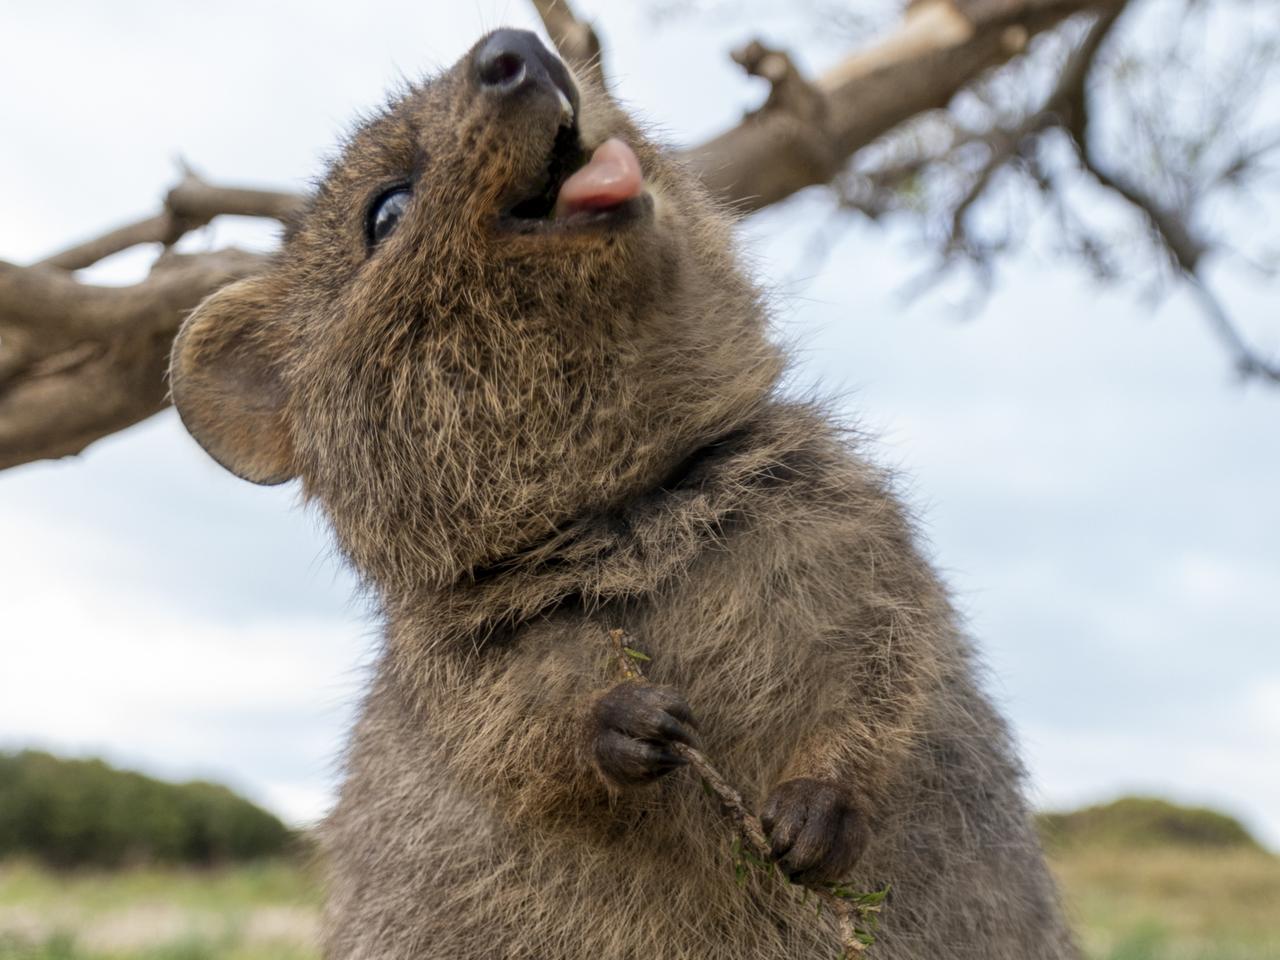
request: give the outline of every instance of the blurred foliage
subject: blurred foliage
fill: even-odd
[[[1090,960],[1274,960],[1280,956],[1280,858],[1258,849],[1247,847],[1172,846],[1111,847],[1101,843],[1088,843],[1056,851],[1051,857],[1077,935]]]
[[[0,860],[0,916],[6,905],[21,904],[42,915],[109,914],[140,905],[159,905],[184,911],[209,911],[230,917],[256,908],[312,908],[318,901],[321,893],[314,861],[301,862],[295,858],[252,861],[246,864],[194,869],[178,865],[135,866],[123,869],[82,868],[74,871],[53,870],[33,860]]]
[[[0,755],[0,857],[29,856],[56,867],[87,866],[113,867],[139,863],[176,863],[204,865],[279,855],[290,845],[292,834],[279,819],[224,787],[205,782],[173,784],[113,768],[98,760],[70,760],[32,751]]]
[[[84,948],[69,934],[56,934],[43,941],[33,943],[17,938],[0,936],[0,960],[316,960],[317,951],[304,947],[283,948],[276,944],[261,948],[246,947],[233,941],[228,943],[214,942],[194,937],[156,946],[133,950],[105,952]]]
[[[0,937],[0,960],[81,960],[87,956],[102,957],[117,957],[121,960],[198,960],[215,960],[227,955],[213,944],[198,940],[185,940],[154,948],[120,954],[87,954],[77,947],[75,940],[71,935],[59,933],[49,937],[44,941],[33,943],[12,937]]]
[[[149,866],[114,871],[91,869],[55,871],[32,862],[12,861],[0,863],[0,960],[304,960],[318,957],[317,935],[320,886],[313,870],[293,859],[211,868]]]
[[[1230,816],[1210,809],[1184,806],[1156,798],[1126,797],[1110,803],[1088,807],[1069,813],[1044,813],[1038,818],[1041,835],[1047,849],[1054,850],[1092,845],[1127,849],[1149,847],[1181,847],[1260,850],[1259,844],[1239,821]]]

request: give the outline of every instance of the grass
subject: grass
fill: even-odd
[[[0,865],[0,960],[317,960],[316,931],[320,891],[309,873],[290,864],[277,863],[217,870],[147,869],[59,874],[27,864]],[[1109,844],[1088,844],[1055,850],[1053,861],[1076,930],[1090,960],[1275,960],[1280,957],[1280,859],[1254,848],[1198,849],[1172,846],[1131,848]]]
[[[0,960],[314,960],[318,955],[316,940],[318,888],[310,874],[293,864],[278,862],[211,870],[165,868],[59,873],[24,863],[0,865]]]
[[[1057,853],[1054,863],[1077,933],[1089,957],[1099,960],[1275,960],[1280,957],[1280,858],[1249,848],[1202,850],[1172,847],[1141,849],[1095,845]]]
[[[67,934],[56,934],[38,943],[17,938],[0,938],[0,958],[7,960],[84,960],[101,958],[113,960],[277,960],[314,960],[319,954],[312,948],[249,947],[234,941],[221,941],[195,937],[157,946],[145,947],[117,952],[86,951],[77,946],[74,936]]]

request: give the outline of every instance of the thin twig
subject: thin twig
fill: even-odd
[[[1203,270],[1204,257],[1211,251],[1209,245],[1196,235],[1189,212],[1175,209],[1135,183],[1108,169],[1099,158],[1090,135],[1092,115],[1087,103],[1087,76],[1100,48],[1124,10],[1124,5],[1113,11],[1099,16],[1069,66],[1066,76],[1071,82],[1061,88],[1061,104],[1067,119],[1066,128],[1072,139],[1081,168],[1101,186],[1122,199],[1143,217],[1155,241],[1167,254],[1178,274],[1201,305],[1202,312],[1212,331],[1232,356],[1234,367],[1242,378],[1256,378],[1280,384],[1280,366],[1263,358],[1246,340],[1220,300],[1206,283]]]
[[[723,813],[731,820],[752,863],[812,895],[820,905],[830,910],[837,920],[844,957],[849,958],[866,950],[874,940],[873,933],[886,889],[875,893],[858,893],[840,884],[796,882],[786,877],[773,861],[767,836],[760,820],[744,801],[741,793],[727,781],[699,749],[675,742],[672,747],[690,766],[719,801]],[[611,645],[623,679],[634,682],[648,682],[639,665],[649,657],[628,645],[623,629],[613,629],[608,632]]]

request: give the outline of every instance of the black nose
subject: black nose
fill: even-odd
[[[576,118],[578,106],[578,94],[569,72],[562,62],[545,48],[536,35],[529,31],[510,29],[499,29],[481,43],[475,54],[474,67],[477,80],[482,88],[500,94],[511,94],[530,88],[540,88],[550,93],[562,95]]]

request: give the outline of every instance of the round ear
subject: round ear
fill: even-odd
[[[278,369],[283,344],[274,343],[272,318],[281,295],[269,274],[235,282],[207,297],[183,323],[172,348],[169,376],[172,399],[187,430],[218,463],[244,479],[261,484],[279,484],[292,478],[295,472],[293,447],[285,415],[286,391]]]

